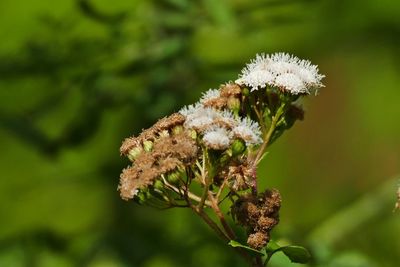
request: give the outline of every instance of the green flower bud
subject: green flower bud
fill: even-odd
[[[134,147],[134,148],[130,150],[127,156],[131,161],[133,161],[140,155],[143,150],[142,147],[138,146],[139,147]]]
[[[164,131],[159,132],[158,136],[159,134],[159,137],[169,137],[169,132],[166,130],[162,130]]]
[[[180,179],[181,173],[180,171],[175,171],[167,175],[167,181],[172,184],[176,184],[179,183]]]
[[[137,193],[136,197],[136,201],[140,204],[144,204],[147,199],[147,195],[146,192],[145,192],[141,190]]]
[[[173,135],[176,135],[183,132],[184,129],[182,125],[179,125],[175,126],[172,130]]]
[[[161,192],[164,188],[164,185],[161,180],[156,180],[154,183],[154,188],[160,190]]]
[[[229,97],[227,103],[228,108],[232,110],[235,113],[239,112],[240,108],[240,100],[237,98],[233,97]]]
[[[197,137],[197,132],[195,130],[191,130],[190,133],[190,137],[195,140]]]
[[[244,144],[243,140],[235,139],[231,146],[232,154],[234,156],[240,155],[241,154],[245,151],[246,147],[245,142]]]
[[[150,190],[146,190],[145,195],[146,193],[146,199],[148,199],[152,198],[152,194]]]
[[[242,89],[242,93],[244,96],[248,96],[250,93],[249,89],[246,87]]]
[[[144,149],[146,152],[150,152],[152,150],[153,146],[153,142],[148,140],[147,140],[143,142],[143,145]]]

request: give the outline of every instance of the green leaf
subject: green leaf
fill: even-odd
[[[303,247],[299,246],[285,246],[278,249],[278,250],[283,252],[292,262],[296,263],[300,263],[304,264],[310,261],[311,257],[310,252],[309,254],[308,250]]]
[[[269,257],[270,258],[276,253],[282,251],[292,262],[297,263],[308,263],[311,258],[311,256],[307,249],[303,248],[305,247],[291,245],[287,246],[280,246],[275,242],[271,240],[268,244],[265,250]]]
[[[248,246],[242,244],[234,240],[232,240],[227,244],[229,245],[236,248],[236,247],[243,248],[253,253],[259,255],[264,255],[262,256],[266,255],[261,251],[259,251]]]
[[[267,253],[270,254],[270,253],[272,254],[276,252],[277,252],[278,249],[282,247],[278,245],[275,241],[271,240],[268,243],[267,247],[265,248]]]

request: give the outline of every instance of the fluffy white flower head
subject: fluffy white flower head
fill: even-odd
[[[252,91],[257,90],[260,86],[260,88],[264,88],[274,80],[274,75],[270,71],[268,67],[271,62],[270,57],[262,53],[261,55],[257,54],[255,59],[252,59],[250,63],[240,72],[242,72],[238,79],[235,82],[240,85],[246,85],[250,87]]]
[[[213,110],[209,108],[206,108],[202,107],[195,110],[197,111],[193,113],[187,116],[186,115],[185,127],[190,128],[192,128],[196,130],[203,131],[207,129],[212,126],[218,114]]]
[[[184,125],[186,128],[193,129],[200,132],[204,132],[214,126],[218,126],[223,127],[230,129],[236,126],[238,122],[233,113],[227,110],[220,111],[209,107],[205,107],[200,103],[195,104],[187,106],[182,109],[178,112],[186,117]]]
[[[232,139],[232,135],[229,131],[224,128],[220,127],[214,127],[205,132],[205,133],[203,137],[203,141],[205,145],[209,148],[217,150],[223,150],[228,148],[230,144]]]
[[[290,88],[290,91],[294,94],[304,93],[308,93],[309,92],[303,81],[296,75],[292,73],[284,73],[277,76],[273,84],[277,87],[281,88],[286,89]]]
[[[260,129],[258,123],[248,118],[243,118],[237,126],[232,129],[234,136],[243,140],[246,142],[246,145],[257,145],[262,143],[262,139],[261,136],[262,134]]]
[[[323,86],[320,80],[325,76],[318,73],[318,67],[307,60],[302,60],[297,57],[284,53],[275,53],[277,54],[269,55],[262,54],[255,57],[242,71],[242,73],[236,81],[239,85],[245,85],[250,87],[252,91],[269,86],[276,86],[293,94],[310,93],[312,89],[317,89]]]

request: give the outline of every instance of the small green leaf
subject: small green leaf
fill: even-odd
[[[281,248],[275,241],[271,240],[268,243],[267,247],[265,249],[268,254],[272,254],[276,252],[279,248]]]
[[[283,252],[292,262],[296,263],[300,263],[304,264],[310,261],[311,257],[310,252],[309,254],[308,250],[303,247],[299,246],[285,246],[278,249],[278,250]]]
[[[283,252],[292,262],[297,263],[308,263],[311,258],[311,256],[309,252],[304,247],[291,245],[287,246],[280,246],[275,242],[272,239],[268,244],[265,250],[268,256],[268,258],[271,258],[275,253],[279,252]]]
[[[227,244],[233,247],[236,247],[243,248],[249,251],[258,255],[264,255],[262,256],[266,255],[261,251],[259,251],[248,246],[242,244],[234,240],[232,240]]]

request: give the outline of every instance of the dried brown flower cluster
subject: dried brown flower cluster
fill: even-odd
[[[258,196],[250,195],[240,198],[234,205],[232,209],[232,214],[241,225],[245,226],[248,230],[248,237],[247,242],[252,248],[259,249],[263,248],[267,244],[270,239],[270,232],[275,225],[279,223],[279,211],[281,204],[281,198],[279,192],[276,190],[268,190]]]
[[[148,129],[144,130],[138,137],[134,137],[126,138],[121,145],[120,150],[121,155],[128,156],[131,150],[138,147],[142,146],[145,141],[155,141],[159,135],[166,131],[170,131],[174,127],[183,124],[185,120],[184,116],[178,113],[175,113],[167,117],[160,119],[158,122]]]
[[[178,114],[174,114],[159,121],[152,127],[144,131],[137,137],[127,138],[123,143],[121,147],[121,154],[129,156],[135,151],[135,157],[130,157],[133,162],[132,166],[124,169],[120,177],[120,184],[118,188],[123,199],[127,200],[131,199],[137,194],[139,189],[143,189],[148,186],[153,184],[162,175],[167,174],[179,169],[183,169],[186,165],[190,165],[197,155],[198,147],[188,131],[184,130],[181,125],[184,121],[184,117]]]

